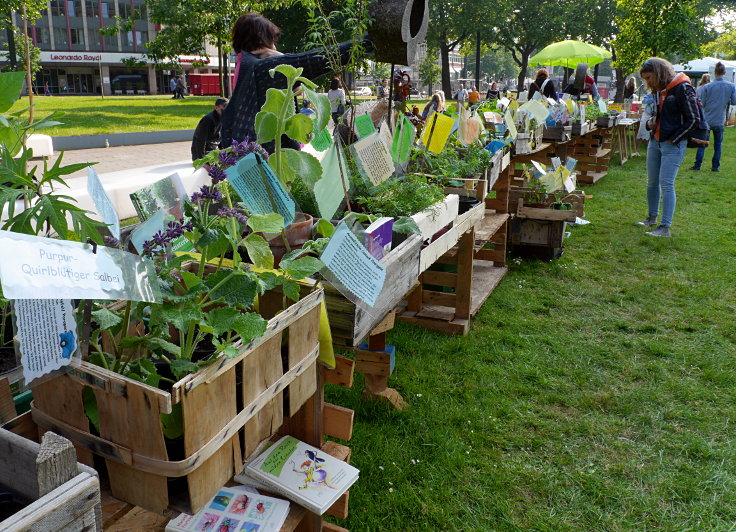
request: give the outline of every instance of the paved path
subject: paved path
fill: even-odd
[[[87,162],[99,162],[95,167],[97,174],[103,174],[125,170],[191,160],[190,142],[179,142],[177,143],[151,144],[144,145],[89,149],[85,150],[72,150],[64,152],[62,163],[64,165]],[[70,177],[86,176],[86,170],[74,174]],[[58,151],[55,156],[51,158],[50,163],[54,162],[58,157]]]

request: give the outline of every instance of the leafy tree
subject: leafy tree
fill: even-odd
[[[691,59],[699,56],[702,45],[710,39],[706,18],[713,10],[713,4],[694,0],[618,0],[619,15],[615,18],[619,31],[614,40],[614,45],[616,52],[616,65],[626,72],[634,72],[649,56],[658,56],[683,60]]]
[[[384,79],[389,79],[391,74],[389,65],[385,63],[379,62],[373,62],[372,67],[370,70],[370,75],[374,81],[379,82]]]
[[[442,72],[440,67],[437,62],[437,55],[428,49],[428,53],[418,66],[420,78],[427,86],[428,90],[428,94],[432,94],[433,85],[439,81],[440,81]]]
[[[703,53],[709,55],[731,60],[732,59],[736,59],[736,24],[730,23],[724,26],[724,30],[715,40],[703,46]]]

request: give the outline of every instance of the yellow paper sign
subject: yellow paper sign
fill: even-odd
[[[574,115],[575,111],[575,106],[574,102],[570,99],[567,99],[565,102],[567,106],[569,114],[572,116]]]
[[[443,150],[452,131],[454,126],[454,119],[440,113],[434,113],[425,126],[422,135],[422,142],[430,152],[438,154]]]
[[[514,120],[510,112],[507,110],[504,117],[507,128],[511,139],[516,139],[517,135],[517,130],[515,125]]]

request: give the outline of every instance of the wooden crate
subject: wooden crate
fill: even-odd
[[[40,444],[4,429],[0,429],[0,486],[14,493],[28,504],[14,515],[0,522],[0,530],[7,532],[34,531],[102,531],[100,489],[97,473],[88,467],[78,463],[73,445],[67,440],[53,433],[47,432]]]
[[[247,345],[239,345],[239,355],[231,359],[222,358],[174,384],[170,392],[157,389],[85,362],[63,375],[34,386],[33,420],[41,427],[61,434],[75,443],[81,460],[91,465],[91,453],[104,457],[113,495],[117,498],[157,513],[172,509],[194,514],[243,466],[244,460],[260,441],[276,432],[287,417],[298,411],[316,392],[320,305],[323,300],[323,290],[312,287],[302,299],[282,310],[283,294],[272,292],[259,298],[259,312],[270,320],[265,334]],[[172,448],[162,432],[161,415],[171,412],[180,409],[184,427],[183,449],[178,456],[168,456]],[[100,415],[100,435],[93,434],[83,408],[83,391],[87,386],[94,392]]]
[[[545,141],[562,142],[566,142],[570,140],[572,135],[572,125],[567,126],[560,125],[551,127],[544,126],[543,139]]]
[[[610,128],[614,127],[619,123],[620,119],[620,115],[613,116],[605,115],[606,116],[601,116],[596,119],[596,126],[599,128]]]
[[[386,275],[383,288],[377,300],[377,304],[374,308],[361,301],[355,303],[345,297],[330,283],[324,281],[325,299],[333,341],[335,345],[343,347],[357,347],[368,335],[401,300],[418,280],[422,238],[418,235],[411,235],[388,253],[380,262],[386,266]]]
[[[544,125],[540,125],[532,131],[524,133],[518,133],[514,145],[514,153],[518,155],[523,155],[532,153],[537,151],[538,147],[542,145],[543,137]]]
[[[511,220],[509,235],[512,253],[524,256],[545,259],[551,259],[559,257],[562,249],[565,229],[567,222],[563,221],[540,220],[520,218],[515,218]]]
[[[542,220],[565,221],[574,222],[577,217],[584,217],[585,192],[577,189],[570,194],[564,192],[551,195],[548,199],[549,207],[541,208],[528,206],[529,202],[529,190],[523,187],[511,187],[509,198],[509,210],[517,218],[524,218]],[[553,208],[552,204],[562,201],[573,204],[571,210],[558,210]]]
[[[572,126],[571,133],[574,136],[582,136],[587,134],[591,130],[591,125],[590,121],[586,120],[580,121],[582,120],[577,120],[572,122]]]

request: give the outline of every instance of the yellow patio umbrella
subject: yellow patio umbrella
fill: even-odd
[[[530,58],[529,62],[529,66],[562,66],[570,68],[575,68],[578,63],[586,63],[591,66],[601,63],[606,59],[612,57],[611,52],[595,45],[575,40],[566,40],[548,46]]]

